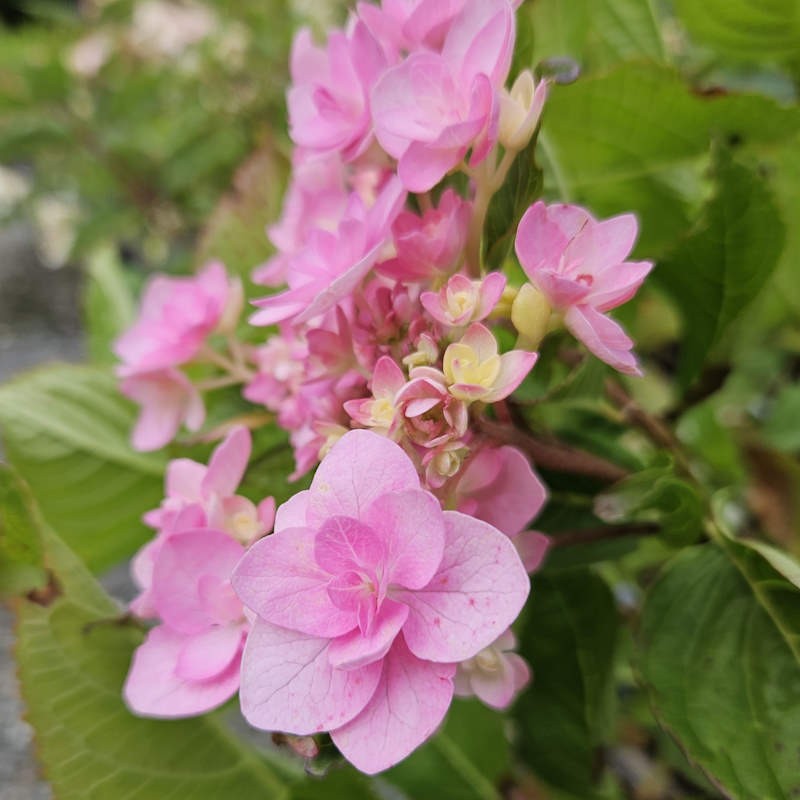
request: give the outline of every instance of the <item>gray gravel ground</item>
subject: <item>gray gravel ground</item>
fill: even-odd
[[[49,270],[42,265],[36,255],[30,231],[22,224],[0,228],[0,384],[13,375],[43,362],[58,360],[80,361],[84,352],[80,329],[80,312],[78,300],[78,274],[74,269]],[[12,617],[8,610],[0,606],[0,800],[46,800],[52,796],[48,786],[40,780],[32,748],[32,730],[21,718],[22,712],[12,655],[13,640]],[[122,589],[126,580],[124,575],[116,578]]]

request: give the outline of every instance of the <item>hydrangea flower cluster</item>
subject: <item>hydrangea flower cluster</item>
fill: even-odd
[[[578,206],[537,202],[521,217],[514,248],[528,282],[511,287],[502,271],[486,271],[480,254],[487,211],[518,154],[534,144],[549,86],[524,70],[507,89],[515,37],[515,6],[510,0],[385,0],[378,5],[360,2],[344,26],[318,44],[305,29],[294,40],[288,101],[294,165],[282,216],[268,231],[276,255],[253,270],[253,282],[270,289],[248,321],[265,332],[259,344],[244,344],[235,337],[243,306],[241,284],[214,263],[192,278],[155,278],[146,290],[138,322],[116,343],[122,391],[142,406],[133,445],[142,450],[161,448],[184,426],[194,432],[204,424],[204,393],[238,384],[246,401],[268,410],[291,437],[298,478],[317,468],[310,486],[276,509],[270,498],[257,506],[234,493],[247,468],[251,442],[245,428],[233,428],[206,466],[182,459],[170,463],[164,505],[146,518],[158,532],[133,565],[141,590],[133,612],[158,621],[134,658],[124,695],[135,713],[181,717],[211,709],[239,690],[243,714],[255,727],[307,737],[327,730],[344,756],[366,773],[380,772],[406,756],[436,730],[455,695],[475,695],[493,708],[506,708],[531,677],[510,629],[529,593],[529,578],[544,558],[549,540],[528,527],[546,500],[546,490],[522,451],[490,440],[475,421],[511,396],[536,365],[541,338],[562,324],[596,356],[626,374],[640,374],[630,338],[606,312],[632,297],[653,265],[628,260],[638,229],[631,214],[599,222]],[[517,344],[509,350],[498,341],[497,329],[516,331]]]

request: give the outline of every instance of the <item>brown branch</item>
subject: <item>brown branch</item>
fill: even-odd
[[[484,433],[497,442],[512,445],[520,449],[530,456],[535,465],[540,468],[557,472],[588,476],[609,484],[617,482],[630,474],[628,470],[610,461],[586,451],[552,440],[542,440],[522,431],[515,427],[484,418],[480,418],[477,425]]]
[[[645,536],[660,533],[660,526],[654,523],[631,523],[626,525],[606,526],[562,531],[551,535],[551,547],[565,547],[602,541],[637,536]]]

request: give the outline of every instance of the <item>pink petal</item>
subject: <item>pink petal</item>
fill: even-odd
[[[198,502],[201,498],[201,486],[207,470],[207,466],[186,458],[181,458],[170,461],[167,467],[166,480],[166,497],[174,497],[191,502]]]
[[[538,360],[538,353],[519,350],[514,350],[500,355],[500,371],[495,380],[493,389],[482,398],[484,402],[489,403],[496,402],[509,396],[522,382]]]
[[[328,651],[329,661],[333,667],[343,669],[353,669],[383,658],[389,650],[407,618],[409,611],[407,606],[387,599],[383,603],[374,621],[369,635],[363,635],[358,628],[332,641]]]
[[[468,147],[460,144],[453,147],[437,147],[421,142],[414,141],[399,158],[398,173],[406,188],[410,191],[419,193],[429,191],[452,169],[462,160]]]
[[[501,298],[507,282],[506,276],[498,272],[490,272],[484,279],[481,286],[477,316],[478,320],[483,319],[490,314]]]
[[[566,327],[597,357],[623,373],[638,376],[642,374],[635,356],[632,352],[633,342],[618,323],[588,305],[570,307],[565,316]]]
[[[570,262],[579,262],[581,271],[594,275],[601,273],[605,269],[618,265],[628,257],[634,245],[638,231],[638,224],[634,214],[624,214],[605,220],[593,222],[585,227],[566,249],[566,260]]]
[[[525,568],[529,574],[536,572],[540,567],[550,547],[551,541],[546,535],[536,531],[524,531],[513,538],[513,542],[519,554]]]
[[[387,493],[420,488],[418,473],[409,457],[399,446],[383,436],[366,430],[354,430],[345,434],[322,461],[311,484],[307,513],[309,524],[320,526],[331,516],[342,516],[360,519],[362,512],[378,497]]]
[[[440,662],[459,662],[470,658],[492,643],[515,620],[526,600],[530,587],[529,578],[510,539],[495,528],[479,520],[457,512],[445,511],[446,541],[444,558],[437,574],[428,586],[421,591],[396,593],[395,598],[410,605],[411,612],[404,628],[404,635],[411,651],[420,658]]]
[[[130,709],[138,715],[161,718],[186,717],[204,713],[218,707],[235,694],[239,686],[240,666],[238,657],[233,659],[226,670],[212,679],[198,682],[181,679],[175,672],[180,655],[188,639],[162,625],[151,630],[144,643],[137,648],[123,689],[123,698]]]
[[[281,628],[259,619],[248,636],[242,661],[242,679],[240,693],[242,711],[247,720],[256,727],[271,731],[280,731],[300,735],[309,735],[341,726],[358,714],[373,695],[380,679],[382,662],[378,661],[352,670],[335,669],[330,665],[328,655],[329,639],[310,636]]]
[[[591,290],[587,297],[586,302],[602,313],[624,303],[631,299],[653,267],[652,262],[623,262],[605,271],[596,277]]]
[[[325,521],[315,538],[314,557],[318,565],[330,574],[335,576],[345,572],[366,569],[372,572],[385,560],[385,547],[382,537],[369,527],[358,520],[347,517],[333,517]]]
[[[202,632],[214,621],[209,615],[209,611],[201,601],[199,590],[200,579],[210,575],[221,581],[227,581],[245,550],[240,544],[222,532],[211,529],[200,529],[175,534],[169,537],[162,546],[155,560],[153,575],[153,603],[160,617],[168,626],[181,633],[192,634]]]
[[[496,338],[488,328],[480,323],[473,323],[465,333],[461,339],[461,343],[470,347],[477,353],[480,361],[484,361],[498,353],[498,347]]]
[[[470,677],[470,685],[475,695],[487,705],[498,710],[503,710],[511,704],[519,690],[527,681],[520,669],[525,670],[528,676],[527,666],[522,658],[515,653],[500,655],[500,664],[496,672],[488,673],[477,669]]]
[[[316,532],[306,528],[288,528],[259,540],[250,547],[233,572],[231,583],[243,603],[262,618],[272,623],[313,636],[337,637],[353,629],[356,624],[355,615],[338,608],[332,603],[327,590],[329,576],[319,568],[314,558],[314,549]]]
[[[382,537],[386,549],[385,564],[387,581],[409,589],[420,589],[426,586],[437,572],[444,553],[445,539],[444,519],[439,501],[429,493],[417,490],[383,494],[366,509],[363,519]]]
[[[382,356],[376,363],[374,369],[371,387],[374,397],[380,397],[385,396],[393,398],[406,383],[405,375],[402,370],[392,358],[388,356]]]
[[[231,496],[242,481],[249,460],[252,446],[251,434],[248,429],[243,426],[238,426],[229,432],[223,441],[213,452],[209,463],[207,472],[202,484],[202,489],[204,494],[216,493],[223,497]]]
[[[309,490],[303,490],[293,496],[276,510],[274,528],[277,533],[286,528],[299,528],[306,527],[307,523],[306,514],[309,497]]]
[[[527,276],[536,284],[536,273],[541,269],[545,268],[552,271],[556,269],[569,242],[586,226],[593,222],[592,217],[581,207],[565,204],[555,204],[548,206],[543,201],[537,201],[523,216],[518,227],[515,243],[516,252]]]
[[[380,682],[371,699],[358,716],[346,724],[331,731],[333,741],[345,757],[362,772],[374,774],[388,768],[402,760],[434,733],[444,717],[452,699],[455,665],[430,663],[416,658],[407,648],[402,637],[398,637],[385,659]]]
[[[241,625],[232,625],[216,626],[196,635],[187,636],[175,667],[176,676],[188,681],[204,681],[212,679],[223,673],[240,654],[243,641],[243,631]]]

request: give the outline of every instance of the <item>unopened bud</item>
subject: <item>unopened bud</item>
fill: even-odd
[[[511,311],[511,319],[520,336],[518,346],[530,350],[536,350],[547,332],[552,312],[552,308],[544,294],[531,284],[527,283],[521,287],[513,303]]]
[[[530,141],[537,127],[548,92],[548,85],[546,81],[540,81],[537,87],[531,70],[525,70],[518,77],[510,90],[504,89],[501,96],[501,107],[499,127],[499,141],[507,149],[517,151],[524,149]]]

